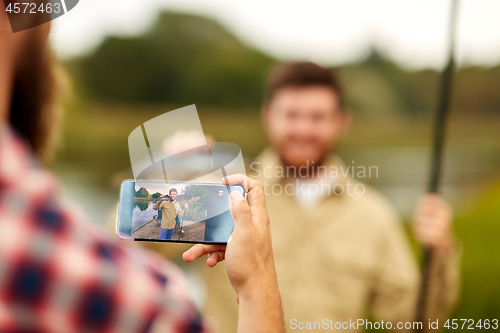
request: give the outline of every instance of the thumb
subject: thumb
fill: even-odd
[[[251,211],[248,203],[245,199],[242,194],[236,191],[232,191],[230,195],[230,207],[231,213],[235,222],[235,226],[240,225],[251,225],[252,221]]]

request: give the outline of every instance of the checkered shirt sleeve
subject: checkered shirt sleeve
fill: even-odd
[[[100,229],[88,222],[78,208],[64,202],[59,194],[57,180],[48,172],[36,166],[25,143],[8,128],[0,128],[0,332],[203,332],[205,328],[198,312],[189,297],[189,287],[179,268],[156,255],[136,246],[124,246],[117,241],[109,239]]]

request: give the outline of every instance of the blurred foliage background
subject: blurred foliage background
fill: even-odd
[[[83,205],[92,219],[103,225],[116,204],[119,184],[131,176],[127,142],[128,134],[142,123],[160,114],[190,104],[196,104],[205,133],[213,135],[219,141],[238,143],[247,159],[254,158],[266,145],[266,138],[260,124],[259,111],[263,81],[267,72],[278,60],[243,43],[215,21],[204,17],[164,11],[146,33],[133,37],[109,37],[92,53],[63,62],[70,77],[73,91],[64,116],[62,138],[57,157],[50,166],[64,179],[69,196]],[[500,111],[500,66],[490,68],[460,67],[455,76],[451,116],[449,120],[443,184],[443,194],[455,205],[457,217],[455,229],[463,245],[463,298],[455,314],[456,318],[484,319],[497,317],[500,312],[500,252],[497,244],[500,234]],[[393,62],[374,47],[371,53],[364,61],[343,66],[338,69],[346,87],[348,106],[353,115],[354,122],[339,154],[348,162],[352,160],[358,165],[378,165],[380,176],[367,181],[385,193],[394,203],[407,221],[418,196],[425,191],[430,160],[430,145],[439,74],[432,70],[410,71]]]

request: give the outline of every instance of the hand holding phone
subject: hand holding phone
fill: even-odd
[[[226,245],[208,245],[196,244],[183,254],[183,258],[186,262],[190,262],[209,253],[207,265],[213,267],[220,261],[226,260],[226,268],[230,281],[237,292],[242,284],[259,277],[270,274],[274,278],[274,263],[271,242],[270,224],[265,202],[264,187],[257,181],[242,175],[235,175],[226,177],[225,184],[231,186],[241,184],[247,192],[247,201],[240,192],[232,192],[230,196],[230,210],[235,223],[234,229]]]
[[[207,263],[211,268],[224,259],[226,270],[229,279],[236,293],[239,309],[238,332],[285,332],[281,307],[281,299],[278,288],[273,256],[269,219],[265,203],[264,187],[256,181],[243,175],[235,175],[225,178],[226,185],[243,185],[247,192],[247,201],[240,192],[232,192],[230,196],[230,210],[235,222],[234,230],[229,239],[227,245],[210,245],[196,244],[183,254],[183,259],[187,262],[193,261],[209,253]]]

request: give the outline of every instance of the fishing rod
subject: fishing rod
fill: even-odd
[[[449,109],[454,67],[455,69],[455,57],[454,53],[455,45],[456,28],[459,0],[451,0],[451,11],[449,20],[448,41],[447,50],[448,54],[446,66],[442,72],[440,81],[437,108],[434,131],[434,137],[429,186],[428,193],[438,193],[442,168],[442,163],[444,146],[446,123]],[[425,311],[430,275],[430,266],[433,255],[431,248],[423,248],[422,278],[419,297],[417,307],[417,314],[416,321],[422,323],[422,328],[425,324]]]

